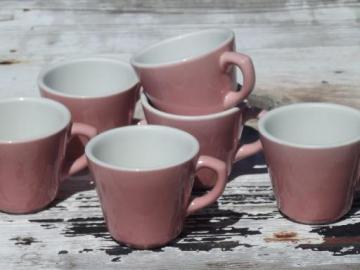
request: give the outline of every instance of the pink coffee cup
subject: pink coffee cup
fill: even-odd
[[[79,58],[64,60],[44,68],[38,76],[38,86],[42,96],[55,100],[65,105],[71,112],[73,121],[88,124],[93,126],[97,129],[99,133],[112,128],[128,125],[132,123],[135,106],[139,93],[139,82],[135,72],[128,63],[113,58],[96,56],[98,57]],[[67,162],[71,162],[83,154],[87,139],[83,137],[74,137],[70,144],[68,153],[66,158]]]
[[[356,184],[359,178],[360,152],[360,111],[341,105],[326,103],[299,103],[278,108],[271,111],[261,118],[259,124],[259,129],[266,159],[278,207],[282,213],[291,219],[300,223],[317,224],[335,222],[346,214],[351,209]]]
[[[199,156],[199,144],[193,136],[183,131],[169,127],[148,125],[146,126],[128,126],[107,131],[90,140],[86,147],[86,154],[89,161],[89,168],[94,177],[98,194],[108,229],[113,238],[122,243],[137,248],[152,248],[164,245],[178,236],[183,228],[185,217],[215,202],[223,192],[226,182],[226,167],[223,161],[206,156]],[[214,170],[217,175],[217,181],[214,187],[206,194],[195,198],[191,198],[195,172],[204,167]]]
[[[262,146],[259,140],[252,143],[239,146],[239,141],[245,121],[252,118],[257,118],[260,114],[249,115],[252,109],[246,108],[234,107],[222,112],[212,114],[196,116],[186,116],[166,113],[154,107],[149,101],[145,94],[141,92],[141,104],[144,111],[146,122],[150,124],[169,126],[183,130],[193,135],[199,141],[200,147],[200,154],[215,157],[225,162],[228,174],[230,174],[231,168],[233,163],[240,160],[257,153],[262,150]],[[209,188],[214,186],[216,182],[216,176],[212,170],[205,168],[198,171],[196,180],[196,187],[205,188]],[[145,124],[143,120],[140,124]]]
[[[38,86],[42,96],[55,100],[65,105],[71,112],[73,121],[85,123],[93,126],[97,129],[99,133],[112,128],[128,125],[132,123],[135,105],[139,94],[139,82],[135,73],[130,64],[113,58],[105,57],[89,57],[62,61],[46,67],[42,70],[38,77]]]
[[[251,58],[244,54],[235,51],[235,36],[233,31],[226,29],[210,29],[179,36],[168,39],[146,48],[137,53],[132,57],[131,62],[137,73],[149,99],[159,109],[165,112],[183,115],[199,115],[220,112],[235,106],[246,98],[254,88],[255,82],[255,73]],[[243,76],[242,90],[237,91],[237,84],[235,66],[239,68]]]
[[[71,115],[68,109],[60,103],[48,99],[32,98],[9,98],[0,100],[0,207],[0,211],[17,214],[35,212],[44,208],[55,199],[61,182],[66,176],[76,173],[87,166],[87,161],[84,155],[80,157],[69,166],[63,161],[66,149],[71,136],[80,135],[90,138],[96,135],[96,129],[88,125],[77,123],[71,124]]]

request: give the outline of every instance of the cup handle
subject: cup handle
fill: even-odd
[[[206,194],[199,197],[193,198],[189,205],[187,209],[186,216],[190,215],[199,210],[210,205],[216,201],[222,194],[225,188],[227,181],[227,174],[226,165],[224,162],[212,157],[203,155],[198,160],[196,167],[196,171],[200,170],[201,168],[206,167],[211,169],[215,171],[217,175],[216,185]]]
[[[87,137],[89,140],[97,134],[97,129],[89,125],[81,123],[73,123],[72,127],[71,128],[71,137],[77,135],[81,135]],[[87,161],[86,157],[84,153],[71,164],[63,179],[76,173],[87,167]]]
[[[243,77],[243,85],[240,91],[231,91],[225,96],[224,103],[224,108],[228,109],[234,106],[244,100],[252,91],[255,85],[255,73],[254,66],[250,57],[244,54],[237,52],[224,52],[220,58],[220,66],[224,73],[229,65],[235,65],[241,70]]]
[[[234,163],[245,158],[253,155],[259,152],[263,149],[260,139],[259,139],[254,142],[242,145],[237,151],[235,155],[233,163]],[[265,110],[255,111],[250,107],[245,107],[244,119],[242,119],[243,123],[251,119],[260,119],[267,111]]]

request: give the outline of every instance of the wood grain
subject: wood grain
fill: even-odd
[[[125,59],[141,48],[164,38],[183,33],[211,27],[228,27],[235,30],[238,50],[248,54],[253,58],[257,75],[257,84],[249,100],[256,106],[270,108],[285,104],[303,101],[323,101],[347,104],[360,109],[360,76],[360,10],[360,3],[356,1],[197,1],[156,0],[146,1],[82,1],[58,0],[56,1],[2,1],[0,12],[0,31],[1,35],[0,56],[0,79],[0,96],[27,95],[37,95],[35,80],[40,68],[48,62],[63,58],[93,54],[109,54]],[[5,64],[14,61],[13,65]]]
[[[224,194],[218,202],[211,207],[192,216],[187,220],[184,231],[180,237],[166,247],[151,251],[132,250],[115,242],[107,232],[93,184],[87,172],[71,178],[64,183],[57,199],[49,208],[39,213],[28,215],[0,215],[0,256],[7,259],[0,261],[0,269],[8,269],[11,265],[21,269],[82,269],[89,268],[93,269],[119,267],[123,269],[210,269],[269,269],[273,268],[288,269],[295,267],[299,269],[342,269],[347,265],[350,270],[360,266],[360,247],[357,240],[360,236],[360,220],[359,201],[356,202],[352,211],[346,218],[330,226],[310,226],[293,223],[285,218],[277,211],[269,180],[264,167],[262,155],[258,156],[235,165],[229,184]],[[330,243],[328,241],[335,238],[338,240]]]
[[[346,104],[360,109],[360,4],[359,0],[347,1],[310,0],[306,1],[224,0],[195,1],[163,0],[136,1],[132,0],[83,0],[75,1],[67,0],[39,1],[1,0],[0,8],[0,97],[13,96],[39,96],[35,80],[39,71],[46,64],[60,59],[97,54],[127,59],[136,51],[150,44],[174,35],[212,27],[227,27],[235,30],[238,50],[248,54],[253,58],[257,76],[257,84],[250,98],[251,103],[260,107],[269,108],[302,101],[324,101]],[[360,200],[356,200],[353,208],[346,218],[330,226],[309,226],[293,223],[282,216],[277,210],[263,158],[259,155],[236,164],[225,192],[218,203],[188,219],[183,234],[167,247],[152,251],[132,250],[116,243],[107,232],[93,184],[87,171],[67,180],[63,185],[57,200],[48,209],[32,215],[14,215],[0,214],[0,269],[144,269],[331,269],[360,269]],[[254,130],[243,135],[245,139],[253,140]]]
[[[19,269],[108,269],[116,268],[127,269],[302,269],[360,269],[360,197],[355,201],[352,209],[346,217],[338,222],[330,225],[309,226],[295,223],[282,216],[277,210],[262,153],[234,164],[226,190],[217,203],[187,219],[183,233],[174,241],[167,246],[159,249],[143,251],[130,249],[114,241],[108,233],[91,177],[86,171],[68,179],[63,183],[56,201],[48,208],[38,213],[27,215],[16,215],[0,214],[0,269],[8,269],[12,267]],[[243,141],[253,141],[257,136],[257,132],[247,127],[243,137]]]

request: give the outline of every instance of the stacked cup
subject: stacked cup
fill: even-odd
[[[46,67],[38,76],[38,86],[42,96],[64,104],[70,110],[73,120],[89,124],[95,127],[100,134],[88,143],[89,137],[74,136],[66,151],[59,152],[67,164],[77,160],[85,150],[90,169],[95,179],[97,190],[109,231],[115,239],[128,245],[140,248],[149,248],[163,245],[178,236],[182,230],[186,216],[214,202],[223,192],[226,182],[226,171],[224,162],[208,156],[199,155],[199,144],[192,135],[173,128],[160,126],[132,126],[134,109],[138,98],[139,86],[138,78],[129,63],[105,57],[86,58],[67,60]],[[195,171],[206,168],[215,173],[217,182],[212,191],[192,200],[191,195]],[[86,135],[86,133],[78,131],[79,135]]]
[[[130,60],[140,78],[140,82],[130,64],[111,58],[95,57],[62,61],[46,68],[39,74],[38,85],[42,96],[63,103],[71,112],[73,120],[89,124],[97,128],[100,134],[88,143],[88,139],[83,137],[74,137],[66,157],[68,163],[77,158],[85,150],[96,185],[109,231],[115,239],[128,245],[141,248],[149,248],[163,245],[178,236],[182,229],[186,216],[214,202],[223,192],[233,162],[257,152],[261,149],[260,141],[239,147],[239,139],[244,122],[250,117],[246,108],[239,104],[252,92],[255,82],[255,74],[251,58],[235,51],[235,37],[232,31],[225,29],[213,29],[176,37],[159,43],[141,51]],[[148,125],[125,127],[132,123],[135,104],[138,98],[140,84],[145,91],[141,94],[141,101]],[[197,174],[196,185],[212,190],[202,196],[191,199],[191,192]],[[243,74],[243,85],[238,92],[234,66],[238,66]]]
[[[142,71],[137,68],[136,59],[144,59],[139,54],[133,58],[133,65],[140,76],[140,83],[130,64],[114,59],[103,57],[95,57],[69,60],[60,62],[46,68],[39,74],[38,83],[41,95],[64,104],[71,112],[73,120],[89,124],[97,128],[100,134],[90,141],[83,137],[74,137],[65,158],[68,163],[77,158],[85,150],[89,163],[89,167],[94,177],[104,216],[111,235],[117,240],[128,245],[140,248],[149,248],[163,245],[178,236],[182,230],[186,216],[213,203],[223,193],[233,158],[239,159],[259,150],[259,142],[238,149],[237,145],[242,126],[242,122],[245,118],[241,108],[234,106],[251,92],[255,78],[253,67],[249,57],[233,52],[234,42],[234,33],[228,30],[211,30],[188,35],[198,39],[207,39],[188,55],[195,64],[189,66],[195,71],[199,65],[206,67],[199,80],[207,79],[206,87],[198,88],[198,99],[194,102],[189,102],[187,95],[202,84],[193,80],[198,76],[189,77],[192,72],[182,74],[182,70],[188,70],[187,65],[168,69],[155,68],[161,72],[154,74],[151,67],[144,80]],[[181,110],[191,118],[190,122],[196,125],[210,127],[208,131],[218,143],[211,145],[194,125],[194,130],[184,121],[184,126],[154,121],[145,126],[122,127],[132,124],[135,104],[138,98],[140,84],[146,89],[155,89],[160,96],[159,102],[170,108],[179,105],[176,101],[178,95],[182,97],[183,103],[179,111],[169,111],[181,119]],[[212,190],[202,196],[192,199],[191,194],[196,173],[203,178],[199,183]],[[245,77],[243,89],[239,92],[231,91],[236,87],[235,72],[231,64],[239,65]],[[174,54],[179,50],[174,47],[165,55],[161,54],[162,48],[156,52],[150,52],[150,57],[176,57],[182,57],[181,62],[186,57],[188,48],[183,48],[183,56]],[[169,93],[160,84],[176,86]],[[207,102],[202,98],[208,93],[213,93]],[[203,57],[208,54],[204,60],[197,61],[197,53]],[[148,101],[143,92],[142,99],[144,104]],[[195,41],[185,39],[185,43],[189,45]],[[184,86],[177,89],[179,82]],[[156,82],[151,88],[147,85]]]
[[[200,153],[218,158],[226,163],[228,175],[230,172],[232,163],[250,155],[254,154],[261,150],[260,141],[239,147],[239,140],[244,123],[249,117],[246,108],[241,105],[254,88],[255,80],[255,73],[251,58],[244,54],[235,51],[235,36],[232,30],[224,29],[211,29],[171,38],[144,49],[132,57],[131,63],[139,76],[143,89],[141,96],[141,102],[147,123],[151,124],[171,126],[188,132],[197,138],[200,144]],[[215,183],[215,174],[207,169],[198,171],[196,185],[202,188],[211,188]],[[242,73],[243,83],[242,88],[238,91],[235,68],[238,67]]]

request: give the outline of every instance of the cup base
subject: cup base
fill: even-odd
[[[154,243],[147,245],[135,244],[127,242],[122,242],[124,241],[114,238],[116,237],[111,236],[113,240],[119,244],[127,247],[132,249],[143,250],[148,250],[152,249],[152,250],[161,248],[168,245],[168,244],[172,242],[176,239],[178,238],[182,231],[182,227],[179,233],[178,233],[173,237],[170,240],[158,242],[159,243]]]
[[[43,210],[49,206],[50,206],[53,201],[52,199],[52,201],[48,203],[43,206],[37,208],[33,210],[18,210],[14,211],[6,209],[1,209],[0,207],[0,213],[4,213],[14,215],[26,215],[35,214]]]
[[[348,210],[347,208],[346,211],[344,211],[339,215],[331,219],[304,219],[293,217],[292,216],[285,213],[280,209],[278,209],[280,214],[287,219],[291,221],[299,224],[310,225],[325,225],[335,223],[342,219],[350,210],[351,206]]]

